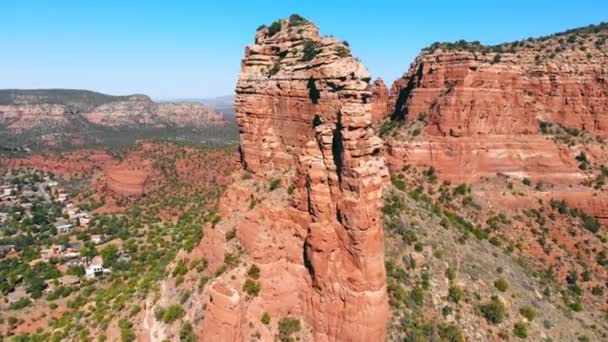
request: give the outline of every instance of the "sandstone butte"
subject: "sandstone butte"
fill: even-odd
[[[383,230],[380,211],[382,191],[388,177],[388,168],[399,171],[405,163],[422,168],[434,167],[440,177],[458,183],[474,183],[497,175],[542,182],[550,186],[527,197],[499,197],[492,194],[474,194],[489,199],[500,209],[530,205],[540,199],[565,198],[571,204],[599,218],[608,218],[604,184],[597,189],[581,184],[608,161],[603,137],[607,137],[608,89],[605,81],[606,57],[592,36],[574,47],[562,45],[571,39],[561,35],[501,46],[500,52],[477,45],[452,46],[445,44],[425,49],[407,73],[393,84],[389,93],[381,79],[370,84],[371,77],[362,64],[351,56],[347,45],[331,37],[322,37],[312,23],[294,18],[257,30],[254,44],[246,48],[236,89],[235,106],[240,133],[242,169],[219,203],[221,222],[206,228],[202,241],[192,253],[180,253],[185,258],[206,257],[209,275],[216,275],[193,300],[202,310],[185,314],[189,320],[202,319],[194,329],[202,341],[241,341],[257,335],[260,340],[276,339],[276,321],[289,316],[303,321],[303,340],[326,341],[385,341],[389,315],[384,264]],[[243,288],[250,266],[256,264],[260,270],[260,295],[249,296]],[[592,168],[583,171],[575,157],[583,151],[588,155]],[[171,283],[164,283],[160,303],[171,303]],[[561,132],[575,128],[583,132],[564,144]],[[143,339],[158,339],[170,335],[156,328]],[[239,255],[238,265],[222,269],[233,255]],[[267,312],[274,322],[266,327],[259,320]],[[560,132],[543,133],[542,122]],[[385,136],[385,143],[374,134],[373,124]],[[275,183],[279,185],[276,191],[268,190]],[[584,137],[593,137],[586,143],[580,143]]]
[[[241,341],[257,331],[262,331],[262,341],[275,339],[259,321],[264,311],[277,320],[288,316],[300,319],[309,339],[317,341],[385,341],[389,311],[384,263],[383,229],[380,210],[382,192],[389,175],[381,154],[382,140],[375,135],[372,125],[372,90],[369,71],[351,55],[347,45],[331,37],[322,37],[315,25],[304,19],[280,20],[280,30],[272,33],[267,27],[256,31],[255,44],[246,47],[236,90],[235,106],[240,133],[242,168],[259,184],[267,184],[275,180],[290,188],[289,195],[284,190],[272,192],[264,199],[252,203],[259,195],[247,185],[252,181],[238,181],[229,187],[220,203],[221,222],[207,231],[198,249],[208,259],[211,273],[219,268],[227,252],[225,233],[233,229],[240,244],[244,249],[244,264],[256,264],[260,269],[261,294],[252,300],[241,290],[247,276],[241,272],[240,279],[225,273],[212,281],[205,289],[205,311],[203,321],[197,329],[198,336],[205,341]]]
[[[398,170],[406,163],[422,168],[434,167],[439,177],[458,183],[475,183],[483,177],[492,177],[500,174],[554,185],[557,189],[548,196],[564,199],[603,220],[608,219],[608,197],[605,191],[580,185],[587,180],[597,176],[592,170],[581,170],[577,155],[584,152],[594,166],[608,165],[608,153],[604,139],[608,137],[608,83],[606,79],[608,60],[604,35],[608,32],[605,24],[585,31],[559,34],[544,38],[504,44],[493,49],[471,43],[457,44],[436,44],[424,50],[415,60],[406,74],[392,85],[387,104],[378,103],[378,107],[386,106],[385,116],[393,117],[384,123],[410,125],[421,117],[426,124],[420,135],[392,133],[386,135],[384,153],[389,169]],[[564,130],[591,137],[590,142],[569,144],[542,130],[543,123],[560,128],[562,136],[571,135]]]

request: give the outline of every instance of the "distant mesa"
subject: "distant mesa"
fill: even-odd
[[[123,96],[113,96],[86,90],[56,89],[39,89],[29,90],[8,89],[0,91],[0,145],[29,145],[37,147],[85,146],[90,145],[119,144],[132,141],[128,138],[170,138],[178,140],[211,141],[232,141],[236,139],[236,128],[231,119],[219,111],[200,103],[172,102],[154,102],[148,96],[139,94]]]

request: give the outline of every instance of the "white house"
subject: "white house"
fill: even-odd
[[[85,212],[82,212],[75,215],[76,219],[78,219],[80,226],[88,226],[88,225],[90,222],[91,218],[89,214]]]
[[[73,226],[70,224],[65,224],[63,225],[59,225],[56,227],[57,231],[58,234],[71,233],[73,229]]]
[[[86,268],[85,271],[85,277],[90,278],[88,279],[94,278],[100,276],[109,275],[111,272],[111,270],[104,267],[98,264],[92,264]]]

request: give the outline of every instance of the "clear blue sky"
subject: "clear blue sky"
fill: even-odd
[[[0,7],[0,88],[83,88],[114,94],[144,93],[159,99],[212,97],[232,93],[245,46],[253,41],[255,28],[295,12],[317,23],[323,34],[331,34],[350,43],[354,54],[360,57],[375,77],[379,76],[390,82],[405,72],[420,49],[435,41],[476,40],[491,44],[545,34],[608,20],[608,1],[513,0],[493,1],[412,1],[352,0],[215,1],[57,0],[5,0]]]

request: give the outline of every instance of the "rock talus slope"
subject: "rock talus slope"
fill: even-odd
[[[318,28],[306,20],[280,20],[280,30],[264,28],[257,31],[254,45],[247,47],[236,90],[235,106],[240,130],[242,161],[245,170],[253,175],[252,183],[278,182],[288,187],[288,191],[274,190],[265,198],[238,182],[227,190],[221,205],[223,221],[204,236],[202,244],[208,247],[221,245],[223,234],[218,238],[217,231],[234,227],[238,239],[246,253],[246,263],[255,263],[260,269],[261,294],[250,302],[238,285],[222,275],[208,287],[209,304],[202,324],[201,335],[206,341],[229,326],[236,330],[227,335],[230,340],[241,340],[256,330],[245,322],[256,321],[264,311],[277,318],[291,316],[302,318],[310,339],[317,341],[380,341],[385,339],[389,312],[385,280],[383,230],[380,211],[382,191],[388,175],[381,153],[382,141],[373,133],[370,76],[362,64],[351,56],[346,45],[333,38],[319,36]],[[207,251],[210,269],[217,268],[225,249],[215,253]],[[252,209],[245,213],[237,210],[248,205]]]

